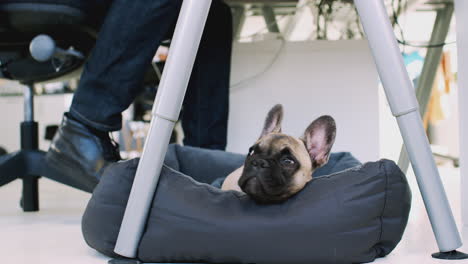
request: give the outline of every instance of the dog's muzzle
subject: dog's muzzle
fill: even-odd
[[[273,202],[283,200],[283,198],[288,192],[287,188],[288,184],[281,172],[276,166],[275,162],[271,160],[262,158],[255,158],[246,163],[243,173],[239,180],[239,185],[241,189],[255,200],[262,203]]]

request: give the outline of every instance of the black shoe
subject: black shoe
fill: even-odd
[[[97,184],[105,168],[110,164],[116,162],[121,159],[118,148],[118,144],[111,140],[108,133],[96,131],[71,118],[66,113],[63,118],[62,123],[52,141],[50,148],[46,155],[46,160],[48,165],[70,179],[72,179],[88,187],[88,191],[92,191]]]

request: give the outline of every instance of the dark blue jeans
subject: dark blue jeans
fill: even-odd
[[[113,0],[100,32],[94,49],[85,65],[81,79],[70,109],[70,115],[83,123],[101,131],[120,131],[122,121],[121,112],[128,108],[135,98],[142,90],[143,78],[160,43],[172,35],[181,6],[182,0]],[[181,118],[185,136],[184,144],[203,148],[224,149],[226,145],[228,111],[229,107],[229,84],[232,38],[232,18],[230,8],[220,0],[213,0],[192,73],[184,103]]]

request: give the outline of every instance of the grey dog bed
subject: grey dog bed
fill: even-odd
[[[227,263],[354,263],[369,262],[389,254],[399,242],[406,226],[410,209],[411,193],[404,175],[392,161],[383,160],[362,165],[348,153],[333,153],[328,164],[314,174],[314,179],[298,194],[281,204],[269,205],[258,205],[245,194],[232,191],[222,191],[208,184],[220,177],[224,177],[243,163],[243,155],[170,145],[147,224],[138,249],[138,259],[144,262],[194,262]],[[138,159],[115,164],[107,169],[90,200],[82,220],[82,229],[84,237],[89,246],[108,256],[117,257],[113,251],[138,162]]]

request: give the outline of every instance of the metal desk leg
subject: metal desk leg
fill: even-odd
[[[405,68],[383,1],[354,0],[361,19],[377,69],[393,114],[396,118],[413,167],[426,208],[440,251],[454,253],[455,249],[459,248],[462,244],[438,171],[433,158],[418,109],[418,105],[413,87]]]
[[[424,60],[424,65],[417,85],[416,96],[419,103],[421,117],[423,117],[427,111],[427,107],[431,94],[437,70],[440,64],[440,61],[442,56],[443,46],[428,48],[426,56]],[[443,43],[446,39],[448,33],[453,12],[453,3],[446,3],[444,7],[438,10],[431,37],[430,44],[434,44]],[[401,170],[406,173],[409,165],[408,155],[404,146],[402,146],[398,163]]]
[[[168,58],[154,105],[153,116],[142,156],[140,160],[116,245],[115,252],[120,255],[135,259],[137,250],[156,188],[172,130],[179,114],[200,41],[212,0],[184,0],[177,23]]]
[[[271,6],[266,5],[262,7],[262,13],[265,20],[265,22],[269,32],[275,33],[279,33],[280,31],[279,26],[277,22],[276,16],[274,10]]]
[[[242,29],[245,23],[246,18],[245,11],[246,13],[246,8],[243,6],[234,6],[236,7],[232,7],[233,13],[232,11],[233,19],[233,36],[235,39],[240,37]]]

